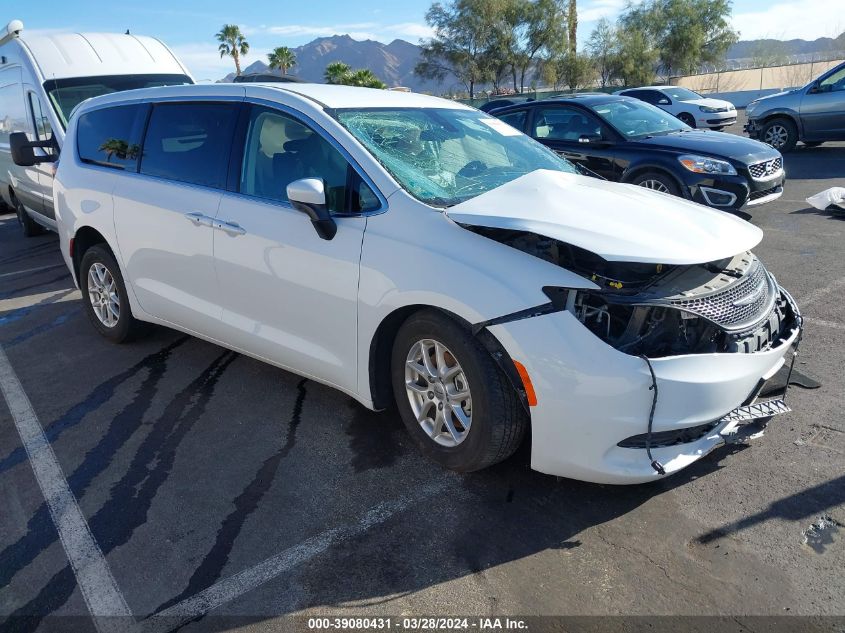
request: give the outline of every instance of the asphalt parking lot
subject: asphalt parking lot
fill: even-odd
[[[22,239],[13,215],[0,216],[0,344],[32,407],[85,521],[73,525],[74,507],[47,506],[28,455],[8,407],[0,402],[0,630],[95,630],[86,602],[117,618],[99,621],[99,630],[283,629],[286,615],[730,615],[737,631],[760,630],[751,616],[845,616],[845,399],[842,376],[845,365],[845,218],[810,208],[803,199],[826,188],[845,185],[845,143],[830,143],[814,149],[802,148],[786,156],[787,188],[781,200],[749,211],[751,221],[766,231],[757,252],[782,284],[792,291],[807,319],[797,368],[823,384],[816,390],[794,387],[788,395],[794,412],[774,419],[761,440],[717,451],[684,472],[653,485],[626,487],[592,485],[543,475],[529,470],[527,450],[492,469],[464,476],[446,472],[418,456],[395,413],[371,413],[338,392],[207,343],[158,327],[140,342],[117,347],[100,338],[87,321],[59,254],[56,236]],[[70,521],[72,539],[61,540],[53,517]],[[826,529],[804,534],[824,516]],[[84,554],[72,566],[67,551]]]

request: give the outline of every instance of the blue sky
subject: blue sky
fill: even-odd
[[[266,60],[266,53],[277,45],[297,46],[320,36],[346,32],[356,39],[373,39],[386,42],[399,38],[414,42],[431,34],[423,19],[431,0],[318,0],[287,2],[196,0],[145,0],[141,2],[122,2],[91,0],[76,2],[45,0],[12,0],[11,4],[4,3],[4,19],[21,19],[28,30],[57,30],[122,32],[129,28],[133,33],[155,35],[170,45],[189,67],[197,79],[218,79],[233,69],[231,60],[219,58],[213,36],[223,23],[238,23],[245,33],[252,49],[246,60],[246,65],[258,59]],[[835,36],[845,30],[845,11],[835,11],[845,0],[734,0],[734,26],[745,40],[763,37],[813,39],[824,36]],[[579,0],[579,41],[583,43],[596,21],[603,15],[613,19],[625,5],[625,0]]]

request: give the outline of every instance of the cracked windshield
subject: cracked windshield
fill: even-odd
[[[408,192],[425,203],[440,207],[449,207],[482,194],[538,169],[577,173],[576,169],[568,162],[503,122],[479,112],[459,110],[390,109],[386,110],[346,110],[338,113],[339,120],[385,167]]]

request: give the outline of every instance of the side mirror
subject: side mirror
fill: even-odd
[[[32,166],[42,163],[49,163],[56,162],[58,157],[54,154],[48,154],[36,156],[34,152],[34,148],[52,149],[55,147],[53,140],[41,141],[30,141],[25,133],[21,132],[15,132],[10,134],[9,139],[10,149],[13,162],[19,166]]]
[[[660,98],[662,99],[658,100],[657,105],[671,105],[671,101],[667,98]]]
[[[602,142],[602,136],[598,134],[582,134],[578,139],[578,143],[583,144],[598,144]]]
[[[316,178],[306,178],[290,182],[286,188],[288,199],[294,208],[308,215],[315,229],[320,237],[326,240],[331,240],[337,232],[337,226],[328,209],[323,180]]]

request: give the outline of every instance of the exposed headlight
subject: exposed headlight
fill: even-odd
[[[724,111],[726,110],[723,108],[717,107],[703,106],[699,106],[700,111],[704,112],[705,113],[714,113]]]
[[[691,155],[683,155],[677,158],[683,166],[690,171],[696,173],[700,173],[726,175],[737,175],[735,168],[728,162],[703,156]]]

